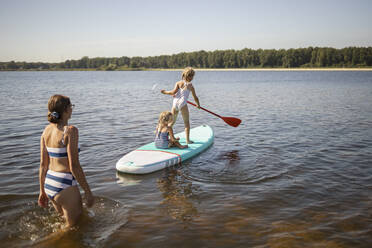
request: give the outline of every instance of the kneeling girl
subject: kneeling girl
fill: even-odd
[[[186,145],[181,145],[178,140],[174,137],[173,129],[172,129],[171,125],[173,121],[173,115],[170,111],[165,111],[160,114],[158,124],[156,128],[155,143],[156,148],[162,149],[166,149],[172,147],[177,147],[181,149],[189,147]]]

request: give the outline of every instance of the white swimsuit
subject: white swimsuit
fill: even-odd
[[[180,110],[181,108],[187,104],[188,96],[189,98],[190,91],[187,86],[190,85],[192,86],[192,83],[188,83],[184,81],[182,82],[184,83],[183,88],[180,88],[174,96],[173,103],[172,107],[176,109],[176,110]]]

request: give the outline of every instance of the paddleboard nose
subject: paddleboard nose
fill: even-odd
[[[133,167],[135,166],[135,162],[131,161],[121,161],[119,160],[116,165],[116,167],[119,171],[123,168]]]

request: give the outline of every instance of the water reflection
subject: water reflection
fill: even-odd
[[[180,171],[174,168],[167,168],[165,172],[163,177],[157,180],[157,185],[159,189],[162,193],[163,198],[164,198],[161,204],[164,208],[170,217],[176,220],[180,220],[184,222],[190,222],[194,217],[198,215],[197,209],[193,204],[193,193],[194,187],[191,181],[185,181],[185,180]]]
[[[225,162],[229,165],[238,165],[240,162],[239,150],[231,150],[233,151],[228,151],[220,154],[217,158],[218,161],[227,161]]]
[[[142,181],[144,176],[142,175],[137,175],[125,174],[117,171],[116,173],[117,183],[122,186],[131,186],[140,184]]]

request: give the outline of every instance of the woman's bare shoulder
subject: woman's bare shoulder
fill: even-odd
[[[42,137],[48,134],[49,133],[50,133],[52,127],[49,123],[46,127],[45,125],[44,131],[43,129]]]
[[[78,135],[78,128],[72,125],[68,125],[70,126],[67,126],[66,130],[66,134],[71,136],[75,136]]]

